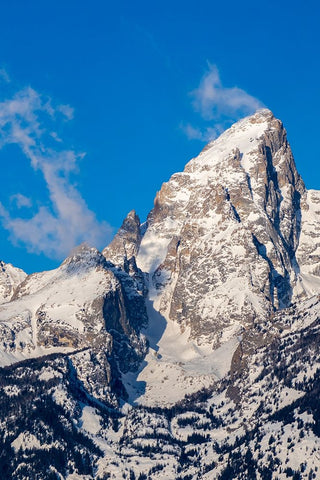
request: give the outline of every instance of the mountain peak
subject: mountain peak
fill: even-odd
[[[275,134],[277,132],[286,135],[282,122],[274,117],[273,113],[268,109],[259,109],[253,114],[239,120],[221,134],[217,139],[213,140],[206,145],[200,154],[196,159],[192,159],[187,165],[187,169],[189,164],[193,164],[195,160],[203,162],[204,160],[209,160],[214,163],[220,162],[224,154],[238,147],[242,155],[252,150],[260,142],[262,137],[271,133]],[[214,147],[216,148],[214,152],[210,152]],[[214,158],[212,158],[212,153],[214,153]],[[220,155],[216,154],[220,151]],[[207,155],[209,151],[210,156]]]
[[[305,187],[297,171],[282,122],[275,118],[270,110],[262,109],[236,123],[187,164],[183,172],[174,174],[168,182],[164,183],[155,200],[155,206],[148,218],[148,228],[142,240],[138,258],[138,266],[144,271],[148,272],[157,309],[166,317],[191,328],[191,337],[217,339],[225,327],[254,321],[256,317],[267,318],[272,310],[290,305],[293,297],[293,289],[296,283],[296,263],[295,254],[299,241],[301,204],[305,196]]]
[[[90,246],[84,242],[78,246],[73,249],[69,256],[65,259],[60,268],[67,271],[69,273],[75,273],[81,270],[87,270],[93,267],[105,264],[105,259],[101,253],[95,248]]]
[[[246,117],[244,118],[258,118],[263,119],[261,118],[271,119],[275,118],[273,113],[270,109],[266,108],[261,108],[257,110],[253,114]]]

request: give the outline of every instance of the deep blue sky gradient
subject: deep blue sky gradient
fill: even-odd
[[[309,188],[320,188],[319,150],[320,72],[319,60],[320,10],[318,2],[235,1],[223,2],[206,1],[120,1],[116,2],[104,1],[62,0],[48,1],[2,0],[0,20],[0,66],[5,68],[19,89],[27,85],[59,102],[70,104],[75,110],[74,119],[64,127],[63,137],[67,144],[87,154],[80,164],[80,170],[76,180],[81,194],[100,220],[107,220],[116,230],[129,210],[134,208],[143,220],[152,207],[155,193],[171,174],[182,169],[187,161],[202,149],[203,142],[187,139],[180,124],[190,123],[200,127],[207,125],[192,108],[190,92],[196,88],[207,69],[207,61],[218,66],[224,86],[237,86],[259,99],[284,122],[299,170]],[[34,172],[17,148],[7,147],[0,151],[2,183],[0,199],[3,203],[15,192],[31,195],[40,202],[45,198],[45,186],[39,174]],[[13,246],[6,230],[1,229],[0,257],[31,272],[55,266],[60,262],[29,253],[21,246]]]

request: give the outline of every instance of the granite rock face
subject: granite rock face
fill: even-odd
[[[155,200],[155,205],[148,218],[148,227],[142,240],[138,256],[138,266],[149,275],[149,286],[156,308],[164,317],[179,323],[182,329],[191,327],[191,338],[199,341],[219,343],[224,330],[239,326],[239,332],[258,321],[268,318],[275,310],[287,307],[299,297],[308,295],[319,279],[319,267],[314,264],[319,261],[317,246],[314,241],[320,222],[316,206],[319,201],[318,192],[307,192],[303,182],[297,171],[284,127],[269,110],[260,110],[254,115],[238,122],[205,148],[198,157],[190,161],[183,172],[174,174],[169,181],[163,185]]]

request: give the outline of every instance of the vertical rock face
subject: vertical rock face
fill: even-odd
[[[102,252],[109,266],[113,273],[122,285],[124,298],[125,311],[122,312],[121,316],[128,314],[131,319],[131,323],[135,328],[140,322],[141,312],[145,316],[144,327],[147,323],[147,317],[145,307],[144,298],[147,294],[147,290],[143,273],[136,265],[136,258],[141,242],[141,231],[140,220],[135,211],[133,210],[128,214],[119,230],[112,241]],[[128,323],[126,328],[130,328]]]
[[[149,288],[155,307],[165,317],[179,323],[183,329],[190,326],[192,338],[202,341],[219,343],[220,339],[228,329],[239,329],[269,316],[274,310],[288,306],[299,295],[303,295],[307,288],[306,277],[301,276],[298,260],[306,265],[310,263],[311,233],[300,242],[302,225],[317,221],[307,213],[315,210],[319,198],[317,194],[307,194],[304,184],[297,171],[283,124],[268,110],[263,110],[237,123],[204,149],[199,156],[188,163],[184,171],[173,175],[156,196],[154,208],[148,218],[148,227],[141,243],[138,258],[138,266],[149,275]],[[309,265],[308,273],[318,277],[319,270]],[[315,248],[313,253],[317,258],[318,252]],[[315,232],[311,224],[309,230]]]

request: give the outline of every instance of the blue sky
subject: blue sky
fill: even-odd
[[[152,207],[155,193],[171,174],[182,169],[187,161],[198,153],[206,142],[233,121],[264,104],[285,123],[298,168],[309,188],[320,188],[318,133],[320,104],[319,27],[320,8],[317,2],[262,2],[166,1],[157,2],[137,1],[68,1],[2,0],[0,4],[0,157],[2,178],[0,195],[1,235],[1,258],[30,272],[54,267],[65,257],[72,246],[86,239],[100,248],[106,245],[128,212],[134,207],[143,221]]]

